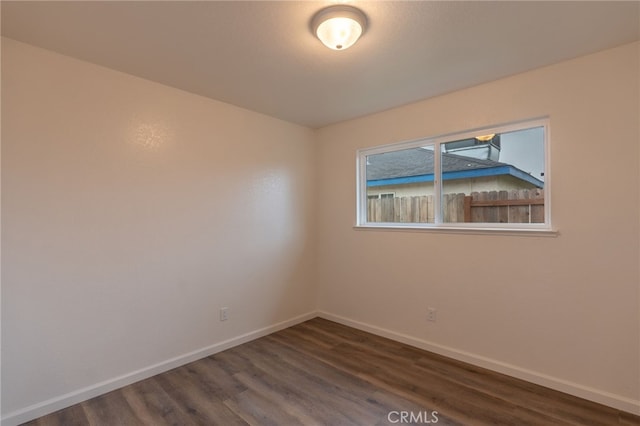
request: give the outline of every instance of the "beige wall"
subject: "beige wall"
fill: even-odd
[[[639,222],[639,91],[638,42],[377,114],[323,128],[318,132],[319,154],[319,307],[327,316],[410,341],[435,350],[640,413]],[[357,149],[444,134],[543,116],[550,116],[551,200],[554,227],[561,233],[556,237],[479,235],[352,229],[355,219],[355,161]],[[426,322],[427,305],[438,309],[437,323]],[[490,98],[491,105],[478,111],[475,106]]]
[[[106,389],[102,381],[117,385],[121,374],[134,379],[218,348],[215,344],[315,311],[313,199],[315,195],[315,152],[311,130],[198,96],[5,39],[2,48],[2,412],[7,424],[19,422],[21,412],[39,413],[38,403],[50,407],[73,401],[75,391],[83,397]],[[217,312],[222,305],[230,309],[230,320],[220,323]]]
[[[518,179],[511,176],[495,176],[491,177],[485,177],[453,180],[445,181],[444,194],[463,193],[469,195],[473,192],[494,191],[528,189],[535,188],[535,186]],[[396,185],[378,186],[367,189],[367,195],[376,195],[390,193],[394,193],[396,197],[433,195],[434,191],[433,183],[413,183],[415,184]]]

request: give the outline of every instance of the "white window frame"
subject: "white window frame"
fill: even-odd
[[[551,179],[549,142],[550,138],[550,121],[548,117],[544,117],[465,131],[362,149],[357,151],[356,166],[357,173],[356,186],[357,199],[356,206],[356,228],[367,229],[378,229],[421,230],[476,233],[541,234],[556,235],[557,231],[553,229],[551,221]],[[446,223],[442,221],[442,210],[441,206],[442,196],[441,167],[441,145],[450,142],[472,138],[480,134],[503,133],[528,129],[542,126],[544,130],[544,198],[545,223]],[[434,196],[436,200],[435,219],[433,223],[367,222],[367,203],[366,176],[367,156],[400,150],[422,147],[427,145],[434,145],[434,159]]]

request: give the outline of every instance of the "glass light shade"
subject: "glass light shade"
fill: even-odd
[[[483,142],[486,142],[494,138],[495,136],[495,134],[488,134],[490,135],[476,136],[475,139],[476,139]]]
[[[359,23],[349,18],[339,17],[326,20],[319,25],[316,31],[317,36],[322,42],[326,46],[334,50],[343,50],[353,45],[358,39],[362,33],[362,28]]]
[[[315,15],[312,21],[312,28],[314,33],[323,44],[333,50],[343,50],[353,45],[365,31],[366,19],[365,15],[358,9],[350,6],[342,5],[337,5],[322,10]]]

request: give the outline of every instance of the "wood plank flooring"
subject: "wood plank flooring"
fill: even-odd
[[[27,423],[31,426],[170,425],[382,425],[396,424],[465,425],[640,425],[640,417],[447,358],[319,318],[306,322],[76,405]]]

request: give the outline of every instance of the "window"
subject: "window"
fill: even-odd
[[[366,149],[358,151],[358,226],[374,227],[444,228],[528,230],[550,230],[549,179],[547,148],[549,128],[547,119],[521,123]]]
[[[367,199],[380,199],[393,198],[395,197],[395,193],[375,193],[375,191],[369,191],[367,194]]]

